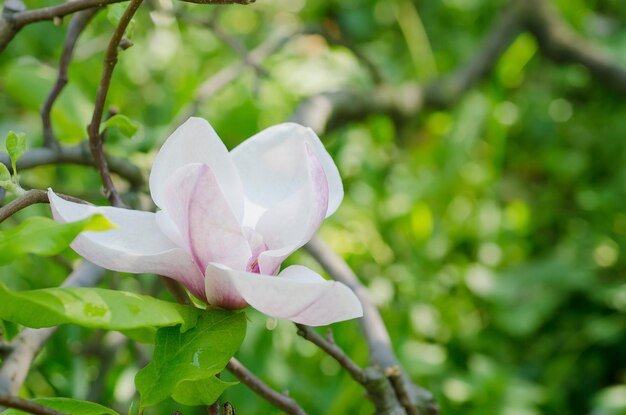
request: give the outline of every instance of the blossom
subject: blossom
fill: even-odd
[[[161,274],[179,281],[196,297],[213,306],[229,309],[240,309],[249,305],[268,315],[310,325],[322,325],[362,316],[362,307],[355,295],[347,286],[335,281],[329,281],[304,266],[292,265],[279,272],[280,265],[289,255],[309,241],[325,218],[335,212],[343,197],[343,188],[337,168],[315,133],[310,129],[294,123],[276,125],[258,133],[229,152],[209,123],[201,118],[190,118],[169,137],[156,157],[149,180],[152,199],[159,209],[156,213],[111,207],[99,207],[65,201],[49,189],[49,198],[55,220],[62,222],[76,221],[96,213],[104,215],[119,227],[105,232],[83,232],[72,243],[72,248],[83,257],[102,267],[121,272]]]

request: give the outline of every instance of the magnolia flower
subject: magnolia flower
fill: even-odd
[[[160,210],[155,213],[110,207],[98,207],[66,201],[49,189],[49,197],[54,218],[60,222],[76,221],[97,213],[104,215],[119,227],[105,232],[83,232],[72,243],[72,248],[83,257],[102,267],[122,272],[161,274],[179,281],[196,297],[213,306],[229,309],[240,309],[249,305],[268,315],[308,325],[322,325],[362,316],[362,306],[349,287],[335,281],[328,281],[310,269],[294,264],[277,273],[285,258],[309,241],[324,219],[336,211],[343,197],[343,188],[337,168],[317,136],[311,129],[292,123],[282,124],[268,128],[239,145],[230,154],[207,120],[191,118],[176,130],[163,145],[154,162],[149,181],[151,196]]]

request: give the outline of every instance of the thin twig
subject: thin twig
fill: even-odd
[[[25,400],[15,396],[7,395],[0,395],[0,405],[28,412],[29,413],[37,415],[67,415],[66,413],[60,412],[48,407],[44,406],[32,401]]]
[[[245,384],[253,391],[273,405],[281,409],[286,413],[290,415],[306,415],[306,412],[300,407],[296,401],[289,397],[275,391],[258,378],[236,359],[232,357],[227,366],[228,370],[243,383]]]
[[[312,328],[301,324],[295,323],[298,329],[297,333],[299,335],[317,346],[333,358],[358,382],[365,385],[366,378],[362,369],[338,346],[332,341],[325,339],[321,336]]]
[[[0,207],[0,223],[2,222],[19,211],[34,204],[43,203],[49,203],[48,195],[46,191],[35,189],[31,189],[21,196],[4,206]],[[58,194],[61,198],[78,203],[86,203],[85,201],[68,195]]]
[[[144,0],[132,0],[123,14],[109,42],[105,56],[103,66],[103,70],[96,98],[94,110],[91,122],[88,127],[89,140],[91,151],[104,186],[105,193],[110,202],[113,206],[122,207],[125,205],[116,190],[109,172],[109,168],[103,150],[103,141],[100,132],[101,125],[106,99],[110,85],[113,72],[118,59],[118,49],[127,27],[141,4]]]
[[[58,149],[59,145],[54,133],[51,120],[51,110],[53,105],[68,81],[68,70],[75,46],[79,36],[94,16],[101,9],[97,7],[96,8],[84,10],[73,16],[69,24],[63,49],[59,63],[59,67],[57,79],[52,89],[46,99],[41,110],[41,114],[43,129],[44,146],[49,148]]]

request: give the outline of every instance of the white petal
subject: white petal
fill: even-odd
[[[328,182],[329,194],[328,208],[325,217],[330,216],[337,209],[343,198],[343,187],[337,167],[316,134],[309,128],[293,123],[284,123],[265,129],[242,143],[231,151],[232,158],[238,170],[242,180],[246,196],[252,203],[266,208],[279,202],[301,186],[302,182],[306,177],[306,172],[301,163],[301,159],[295,156],[302,147],[303,143],[308,143],[313,152],[321,162]],[[245,223],[253,227],[254,223]]]
[[[361,317],[363,313],[361,304],[354,293],[347,286],[335,281],[328,281],[306,267],[300,266],[291,266],[282,271],[278,276],[271,276],[231,270],[218,264],[209,264],[206,271],[207,295],[210,304],[216,286],[231,299],[239,296],[251,306],[268,315],[274,317],[288,319],[298,323],[314,326],[325,325],[340,321]]]
[[[201,163],[210,166],[222,188],[228,189],[226,197],[237,218],[241,220],[243,213],[243,194],[242,185],[236,169],[225,146],[209,123],[204,119],[192,117],[174,131],[161,148],[156,157],[150,176],[150,187],[151,195],[156,205],[162,208],[165,202],[164,187],[171,174],[182,166],[193,163]]]
[[[175,171],[165,187],[163,207],[163,211],[178,230],[178,234],[173,234],[170,226],[162,226],[168,222],[160,218],[159,223],[172,240],[181,242],[201,269],[205,269],[208,262],[218,262],[234,269],[245,269],[251,254],[247,239],[241,226],[226,199],[226,192],[222,190],[211,168],[203,164],[189,164]]]
[[[307,174],[306,178],[300,189],[267,210],[259,220],[255,230],[262,235],[269,250],[259,256],[260,273],[273,275],[284,259],[297,249],[305,244],[312,237],[323,221],[327,210],[329,194],[328,185],[323,167],[308,143],[305,143],[301,151],[303,155],[301,163]]]
[[[177,246],[161,232],[156,222],[154,213],[110,207],[100,207],[70,202],[59,197],[50,189],[48,193],[54,219],[61,223],[77,221],[98,213],[104,215],[119,228],[100,232],[83,231],[71,244],[72,248],[83,257],[101,267],[121,272],[140,273],[154,273],[174,278],[183,284],[199,298],[204,298],[204,276],[195,265],[187,252]]]

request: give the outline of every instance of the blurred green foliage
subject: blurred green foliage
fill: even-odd
[[[347,196],[340,210],[322,227],[321,236],[354,267],[380,306],[401,360],[413,378],[433,392],[444,414],[582,414],[605,415],[626,414],[626,153],[626,108],[622,96],[605,88],[582,67],[560,65],[542,58],[534,38],[524,33],[510,47],[486,80],[447,111],[426,110],[402,125],[383,113],[342,125],[322,137],[340,168]],[[106,145],[108,152],[131,160],[147,172],[159,147],[205,80],[226,66],[241,63],[241,57],[207,28],[171,15],[180,9],[197,19],[211,20],[251,49],[274,37],[320,26],[341,34],[375,65],[386,83],[397,85],[406,80],[427,81],[453,70],[477,52],[482,37],[505,3],[500,0],[450,0],[416,3],[409,0],[258,0],[255,5],[217,7],[181,4],[170,0],[154,0],[138,14],[133,36],[134,46],[121,54],[108,102],[142,127],[131,141],[112,133]],[[329,44],[322,36],[297,34],[262,64],[262,74],[248,67],[229,84],[200,104],[194,114],[208,119],[230,148],[264,127],[288,120],[299,102],[315,93],[345,89],[368,91],[373,77],[349,48]],[[364,392],[327,356],[297,336],[291,323],[269,319],[250,309],[248,333],[237,358],[274,387],[288,392],[313,414],[368,414],[373,409],[362,397]],[[136,395],[132,377],[145,363],[146,351],[124,341],[104,365],[100,347],[112,343],[115,336],[70,326],[60,329],[37,360],[24,388],[24,396],[61,396],[95,400],[124,413]],[[42,135],[38,111],[53,82],[67,24],[40,23],[26,27],[0,56],[0,137],[10,130],[27,132],[29,149],[42,145]],[[83,140],[98,84],[104,50],[113,27],[104,12],[99,14],[81,37],[70,70],[70,83],[53,109],[54,131],[65,145]],[[558,0],[561,13],[580,34],[602,46],[626,65],[626,6],[619,0]],[[105,205],[97,171],[75,166],[48,166],[20,172],[23,187],[48,188]],[[0,268],[2,281],[14,288],[25,289],[59,285],[78,256],[69,250],[52,260],[28,256]],[[154,277],[108,274],[102,286],[170,297]],[[361,365],[367,364],[367,350],[354,321],[333,326],[336,341]],[[225,396],[240,414],[279,414],[241,384],[227,390]],[[2,229],[13,227],[30,215],[47,214],[47,206],[36,206],[3,223]],[[181,407],[172,402],[157,413],[201,414],[199,409]],[[300,252],[289,261],[319,269],[312,259]],[[138,207],[149,208],[145,194],[128,197]],[[56,2],[30,0],[29,7],[42,7]],[[120,178],[119,189],[128,189]]]

